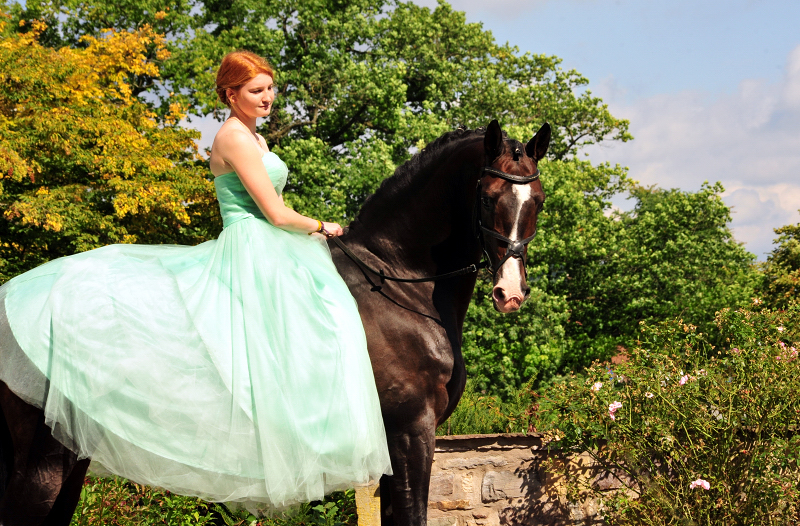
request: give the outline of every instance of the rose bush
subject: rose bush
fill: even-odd
[[[539,408],[533,421],[538,430],[551,434],[557,447],[587,451],[598,463],[599,473],[616,478],[624,491],[597,484],[597,478],[567,478],[573,497],[591,495],[602,499],[606,519],[612,524],[686,525],[691,524],[797,524],[800,519],[800,396],[800,358],[800,307],[796,304],[785,310],[721,310],[715,320],[725,347],[714,347],[707,336],[680,320],[642,326],[640,340],[626,362],[612,367],[597,362],[579,376],[571,376],[549,387],[538,400]]]

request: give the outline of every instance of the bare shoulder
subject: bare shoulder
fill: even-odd
[[[229,172],[233,169],[232,159],[236,159],[245,156],[252,150],[258,150],[249,134],[235,126],[227,126],[226,122],[217,133],[212,144],[210,159],[210,167],[213,174],[218,175]]]
[[[240,147],[253,144],[252,139],[248,133],[240,127],[231,125],[227,121],[221,128],[215,137],[214,141],[214,145],[220,147],[223,151],[229,148],[237,149]]]
[[[270,152],[269,148],[265,139],[261,134],[257,134],[261,148],[266,152]]]

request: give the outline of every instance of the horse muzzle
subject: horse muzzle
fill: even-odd
[[[530,294],[530,288],[527,283],[527,278],[524,263],[521,258],[511,257],[504,262],[495,275],[495,280],[492,294],[492,298],[495,309],[502,313],[510,313],[518,310]]]

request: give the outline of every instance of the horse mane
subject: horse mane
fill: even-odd
[[[455,130],[445,133],[431,142],[422,150],[413,155],[408,161],[397,167],[393,175],[383,180],[375,192],[367,197],[358,214],[355,221],[362,219],[362,215],[369,212],[377,201],[382,204],[403,196],[430,172],[429,168],[447,152],[464,141],[484,136],[486,132],[485,126],[471,130],[459,125]],[[505,131],[503,131],[503,139],[507,138]]]

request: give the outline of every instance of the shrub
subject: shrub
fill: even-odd
[[[140,485],[118,477],[86,477],[79,503],[70,526],[147,526],[151,525],[192,526],[200,525],[229,526],[356,526],[357,520],[354,490],[333,493],[320,502],[302,504],[288,511],[263,518],[258,518],[246,510],[232,509],[223,504],[209,503],[195,497],[180,496],[160,489]]]
[[[72,519],[71,526],[138,526],[171,524],[176,526],[212,524],[214,517],[211,505],[195,497],[188,497],[176,495],[169,492],[136,484],[121,478],[87,477],[81,495],[81,499]]]
[[[333,493],[320,502],[306,503],[297,506],[288,511],[267,516],[259,519],[245,510],[233,511],[223,504],[214,505],[222,520],[217,524],[228,526],[357,526],[357,516],[354,490],[347,490]]]
[[[596,362],[580,376],[573,376],[549,388],[540,399],[541,408],[533,420],[538,428],[554,435],[558,446],[586,451],[597,460],[599,472],[615,476],[627,491],[603,489],[591,479],[567,479],[571,491],[602,498],[606,519],[612,524],[686,525],[701,524],[790,524],[800,522],[800,397],[796,396],[800,388],[800,308],[796,305],[785,311],[722,310],[715,319],[725,347],[716,349],[696,328],[679,320],[643,326],[641,340],[627,362],[613,367]]]
[[[468,379],[463,395],[451,417],[437,429],[437,435],[455,435],[524,432],[529,432],[532,399],[536,396],[531,387],[532,380],[518,389],[509,390],[506,401],[496,395],[492,395],[478,390],[478,382],[473,379]]]

